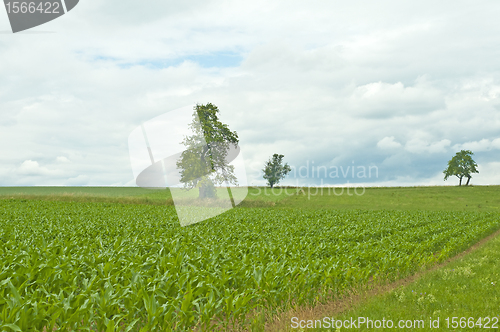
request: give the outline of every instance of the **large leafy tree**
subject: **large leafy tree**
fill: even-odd
[[[199,197],[203,198],[216,197],[215,185],[219,185],[223,183],[233,184],[237,184],[237,180],[234,174],[234,166],[229,165],[227,156],[232,144],[234,148],[237,148],[239,142],[237,133],[229,129],[227,125],[222,123],[218,118],[219,110],[215,105],[209,103],[205,105],[196,105],[194,109],[193,120],[189,126],[193,134],[184,138],[183,143],[187,149],[182,153],[180,158],[177,162],[177,166],[180,171],[181,177],[180,181],[184,184],[185,188],[190,189],[197,187],[199,188]]]
[[[269,187],[273,188],[275,184],[278,184],[280,180],[284,179],[285,177],[291,170],[290,166],[286,162],[283,166],[283,161],[284,155],[274,154],[272,158],[266,162],[263,170],[264,174],[263,178],[267,180]]]
[[[447,180],[450,176],[456,176],[459,180],[459,186],[461,186],[463,177],[468,179],[465,185],[468,185],[473,173],[479,173],[477,169],[477,164],[472,158],[473,152],[469,150],[462,150],[459,152],[457,152],[455,156],[448,162],[448,166],[443,172],[445,175],[443,180]]]

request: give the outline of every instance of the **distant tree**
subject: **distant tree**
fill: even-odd
[[[274,154],[272,158],[266,162],[263,170],[264,174],[263,178],[267,180],[270,187],[273,188],[275,184],[278,184],[280,180],[284,179],[285,177],[291,170],[290,166],[286,162],[283,166],[283,161],[284,155]]]
[[[185,188],[190,189],[197,187],[199,188],[199,198],[216,198],[216,193],[215,184],[230,183],[237,184],[237,180],[234,174],[234,166],[228,164],[227,157],[230,145],[237,147],[239,142],[237,133],[230,130],[227,125],[220,122],[218,117],[219,109],[214,105],[209,103],[205,105],[195,105],[193,116],[193,120],[189,126],[193,130],[193,135],[184,138],[183,143],[187,148],[181,155],[180,159],[177,162],[177,166],[180,170],[181,177],[180,181],[183,183]]]
[[[461,150],[461,151],[456,153],[456,154],[448,163],[448,167],[443,172],[445,175],[444,180],[446,180],[451,176],[456,176],[459,180],[459,186],[461,186],[463,178],[467,178],[466,187],[469,183],[473,173],[479,173],[477,169],[477,164],[472,158],[473,152],[469,150]]]

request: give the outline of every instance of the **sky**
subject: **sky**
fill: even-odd
[[[443,180],[443,171],[453,155],[462,149],[472,149],[479,171],[471,180],[473,185],[500,185],[500,1],[352,1],[240,1],[208,0],[182,1],[82,0],[74,9],[58,19],[26,31],[12,34],[5,9],[0,11],[0,186],[135,186],[127,142],[130,133],[144,122],[170,111],[190,105],[212,103],[220,108],[220,120],[238,133],[249,185],[265,185],[262,170],[265,162],[275,153],[285,155],[284,160],[296,170],[281,182],[285,185],[333,185],[352,184],[370,186],[457,185],[458,179]]]

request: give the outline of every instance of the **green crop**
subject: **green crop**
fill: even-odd
[[[0,200],[0,328],[6,331],[76,330],[81,331],[138,331],[204,329],[209,330],[235,323],[244,325],[255,309],[278,310],[291,305],[302,305],[333,297],[352,287],[373,279],[401,277],[458,252],[500,227],[499,215],[494,213],[392,211],[365,211],[246,209],[235,209],[210,220],[187,227],[180,227],[173,206],[160,206],[9,200]]]

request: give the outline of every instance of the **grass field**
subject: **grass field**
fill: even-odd
[[[284,312],[344,300],[352,290],[386,284],[424,271],[464,250],[500,228],[500,186],[478,187],[367,188],[363,195],[340,195],[314,188],[290,188],[275,195],[263,188],[250,188],[246,201],[238,208],[206,221],[187,227],[179,226],[168,190],[151,190],[136,188],[60,188],[56,187],[0,188],[0,327],[4,330],[33,331],[56,327],[63,330],[75,330],[82,327],[95,331],[137,331],[201,329],[247,329],[261,331]],[[424,296],[410,295],[409,288],[400,288],[350,310],[346,315],[390,316],[415,319],[431,314],[444,316],[471,313],[475,315],[495,315],[485,309],[499,307],[497,287],[484,287],[486,280],[496,285],[500,263],[491,248],[489,252],[470,262],[457,261],[457,269],[444,267],[438,277],[407,286],[418,294],[423,290]],[[463,310],[454,310],[457,303]]]
[[[340,188],[276,188],[252,187],[248,188],[248,196],[241,206],[256,207],[295,208],[328,208],[332,209],[397,210],[495,211],[500,212],[500,186],[465,186],[459,187],[449,186],[435,187],[397,187],[367,188],[364,192],[359,188],[355,194],[354,189]],[[134,187],[0,187],[0,199],[17,198],[81,201],[92,201],[172,205],[170,190],[147,189]],[[196,196],[196,189],[191,192]]]
[[[79,202],[103,202],[137,204],[172,205],[171,195],[169,189],[157,190],[134,187],[0,187],[0,199],[28,199]]]
[[[347,188],[331,188],[303,188],[304,192],[298,195],[287,196],[285,191],[276,197],[280,198],[278,206],[298,208],[323,208],[346,209],[362,209],[377,210],[381,209],[394,210],[438,210],[471,211],[500,211],[500,186],[474,186],[464,187],[400,187],[368,188],[363,192],[361,188],[356,191],[352,188],[348,192]],[[260,196],[273,197],[271,189],[261,189]],[[253,189],[248,197],[252,197],[252,193],[258,193],[258,189]],[[280,193],[280,189],[275,189],[275,193]]]

